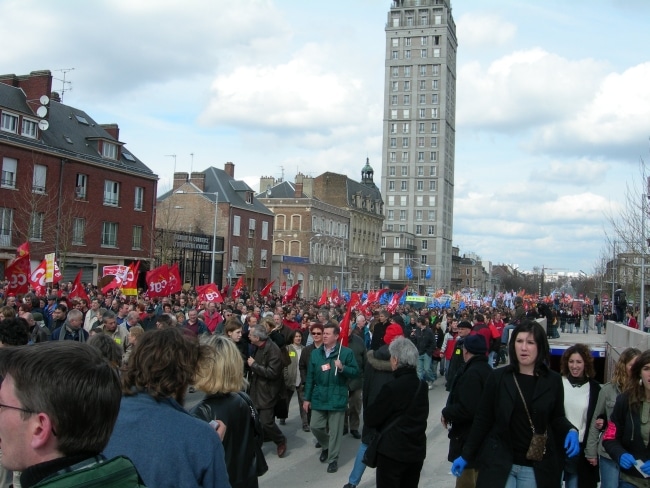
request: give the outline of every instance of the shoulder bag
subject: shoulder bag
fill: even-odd
[[[414,396],[406,410],[394,419],[380,431],[377,430],[369,443],[362,460],[365,465],[371,468],[376,468],[377,465],[378,449],[379,444],[384,433],[389,430],[402,418],[410,411],[422,386],[422,381],[420,380]]]
[[[541,461],[546,451],[547,431],[543,434],[536,434],[534,425],[528,409],[527,404],[519,385],[514,372],[513,373],[513,378],[518,391],[521,397],[532,431],[532,438],[525,458],[531,461]]]

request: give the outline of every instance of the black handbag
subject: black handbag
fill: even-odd
[[[419,381],[418,387],[414,396],[404,413],[394,419],[380,431],[377,430],[371,439],[364,454],[362,461],[365,465],[371,468],[377,468],[378,447],[383,434],[391,428],[404,416],[410,411],[422,386],[422,381]]]
[[[269,469],[262,450],[262,447],[264,439],[262,426],[259,419],[258,414],[249,396],[243,392],[238,392],[238,395],[245,400],[249,407],[251,414],[251,420],[253,423],[255,442],[255,452],[256,472],[258,477],[263,476]]]

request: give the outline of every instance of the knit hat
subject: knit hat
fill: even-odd
[[[399,337],[403,337],[403,330],[399,325],[395,324],[390,324],[387,328],[384,335],[384,342],[389,345],[393,340]]]
[[[467,328],[472,329],[472,325],[469,321],[463,320],[465,321],[461,321],[457,326],[459,328]]]
[[[470,335],[465,338],[463,343],[463,347],[470,353],[474,355],[485,355],[487,351],[486,341],[484,337],[480,335]]]

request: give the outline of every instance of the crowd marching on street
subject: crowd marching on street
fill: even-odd
[[[219,291],[215,286],[189,287],[161,296],[77,283],[61,284],[45,293],[2,293],[0,343],[0,355],[0,444],[2,469],[0,487],[89,486],[102,475],[102,486],[211,487],[256,487],[268,469],[262,443],[274,443],[273,455],[283,459],[292,450],[285,431],[292,401],[304,436],[312,436],[324,473],[337,473],[344,435],[360,443],[345,488],[357,488],[363,476],[374,476],[377,487],[417,487],[426,457],[426,432],[430,389],[448,398],[439,418],[449,436],[448,459],[458,487],[581,487],[650,486],[645,476],[650,475],[650,353],[631,349],[622,353],[612,381],[602,387],[596,382],[591,350],[580,342],[580,334],[590,333],[589,316],[593,317],[593,333],[603,334],[608,318],[638,329],[634,313],[621,298],[614,301],[613,310],[601,309],[597,297],[579,306],[555,296],[535,301],[512,292],[489,300],[454,303],[445,308],[414,307],[403,302],[405,290],[383,299],[384,290],[342,297],[336,290],[313,299],[301,299],[294,286],[281,295],[269,287],[251,292],[244,285]],[[563,354],[559,373],[550,369],[548,339],[561,335],[574,344]],[[187,392],[203,392],[204,398],[189,411],[183,407]],[[59,386],[68,393],[65,399],[55,392]],[[79,440],[92,436],[92,446]],[[546,318],[546,330],[536,319]],[[108,374],[98,365],[110,364]],[[82,366],[88,374],[73,371]]]

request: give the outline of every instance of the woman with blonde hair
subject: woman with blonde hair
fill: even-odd
[[[634,348],[627,348],[621,354],[615,366],[612,380],[601,388],[591,422],[585,450],[585,457],[590,464],[600,467],[600,479],[602,487],[618,487],[619,479],[619,467],[617,461],[612,459],[603,447],[600,433],[606,429],[608,420],[611,416],[617,396],[623,391],[631,373],[631,369],[637,357],[641,355],[641,350]]]
[[[209,352],[199,362],[195,387],[206,393],[205,398],[191,410],[192,415],[208,422],[217,419],[228,427],[222,441],[225,452],[225,460],[232,488],[258,487],[257,472],[257,463],[266,463],[256,457],[256,442],[260,447],[262,442],[261,431],[256,428],[259,424],[256,412],[249,397],[242,391],[247,385],[243,375],[243,359],[234,342],[224,336],[214,335],[208,337],[204,344],[209,345]]]

